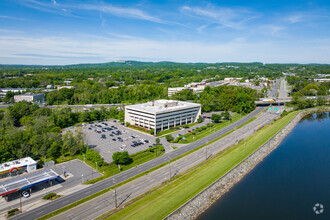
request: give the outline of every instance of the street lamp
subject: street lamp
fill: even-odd
[[[84,175],[83,174],[81,175],[82,179],[82,184],[84,181],[83,177]]]
[[[99,163],[95,162],[96,166],[96,170],[98,171],[98,164]]]

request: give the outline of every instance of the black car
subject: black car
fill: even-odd
[[[115,137],[114,139],[113,137],[112,141],[116,141]]]
[[[105,134],[102,134],[100,138],[105,139],[106,139],[106,138]]]
[[[113,137],[115,135],[112,134],[110,134],[108,135]]]
[[[92,130],[92,128],[90,127],[87,129]]]
[[[145,143],[149,143],[149,141],[148,140],[144,140]]]

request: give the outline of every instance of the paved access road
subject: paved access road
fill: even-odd
[[[285,99],[289,96],[287,96],[287,92],[286,85],[287,83],[285,79],[282,79],[281,82],[279,92],[279,97],[277,98],[281,99]]]
[[[218,131],[204,138],[180,148],[174,151],[169,152],[164,155],[153,160],[131,169],[116,175],[115,178],[116,182],[121,182],[132,177],[137,175],[154,167],[166,162],[170,159],[172,159],[187,152],[196,148],[206,143],[207,141],[215,139],[232,130],[254,117],[266,108],[257,108],[257,109],[245,117]],[[109,178],[94,184],[87,188],[83,189],[79,191],[55,200],[45,205],[34,209],[25,213],[20,214],[18,217],[21,219],[32,220],[47,214],[70,204],[102,190],[111,186],[114,185],[113,178]]]

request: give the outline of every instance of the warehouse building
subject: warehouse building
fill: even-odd
[[[17,102],[22,101],[24,100],[28,102],[39,103],[44,101],[44,94],[42,93],[27,93],[25,94],[19,95],[15,95],[14,97],[14,101]]]
[[[131,105],[125,107],[125,121],[131,124],[149,129],[149,130],[154,129],[154,134],[161,131],[174,127],[195,122],[197,122],[199,115],[201,115],[201,104],[171,100],[158,100],[141,104]]]

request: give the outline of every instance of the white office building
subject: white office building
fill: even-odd
[[[17,102],[22,101],[26,100],[24,101],[30,102],[39,103],[44,101],[44,94],[42,93],[28,93],[20,95],[15,95],[14,97],[14,101]]]
[[[201,104],[171,100],[158,100],[141,104],[131,105],[125,107],[125,122],[129,122],[130,124],[146,128],[150,130],[154,129],[155,133],[162,131],[169,128],[191,123],[196,122],[198,118],[201,113]]]

